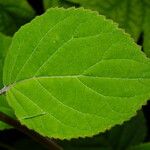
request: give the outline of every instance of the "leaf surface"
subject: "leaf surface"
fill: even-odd
[[[35,130],[43,135],[56,138],[66,139],[77,137],[91,136],[110,128],[116,124],[120,124],[134,115],[139,108],[144,104],[150,96],[150,60],[141,52],[140,47],[135,44],[131,38],[116,26],[112,21],[108,20],[94,12],[82,9],[51,9],[43,15],[35,19],[30,23],[21,28],[14,36],[10,50],[5,61],[4,72],[3,77],[4,85],[8,86],[7,99],[10,105],[15,111],[17,117],[22,123]]]
[[[32,8],[30,6],[26,0],[5,0],[0,0],[0,32],[2,32],[8,35],[11,35],[18,30],[19,27],[29,21],[34,17],[34,12]]]

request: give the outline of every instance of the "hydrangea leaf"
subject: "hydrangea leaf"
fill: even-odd
[[[34,12],[33,10],[26,0],[5,0],[0,0],[0,32],[2,32],[8,35],[11,35],[18,30],[19,27],[29,21],[34,17]]]
[[[0,33],[0,88],[4,87],[3,86],[2,81],[3,67],[4,59],[6,55],[8,49],[11,43],[11,38]],[[8,115],[12,117],[13,115],[14,117],[14,114],[12,110],[8,105],[7,100],[6,102],[6,97],[1,95],[0,96],[0,111],[7,114]],[[10,126],[2,122],[0,122],[0,130],[6,129],[11,127]]]
[[[124,121],[135,115],[137,110],[150,98],[150,61],[141,51],[140,47],[136,45],[130,37],[117,27],[117,25],[94,12],[82,9],[75,9],[51,9],[41,16],[36,18],[30,23],[21,28],[14,36],[11,47],[5,61],[3,80],[9,105],[13,108],[18,119],[23,124],[45,136],[63,139],[71,139],[70,138],[90,136],[106,130],[117,124],[121,124]]]

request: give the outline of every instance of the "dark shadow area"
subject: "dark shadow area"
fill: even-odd
[[[28,1],[32,7],[33,7],[36,12],[37,15],[42,15],[40,14],[44,13],[43,0],[28,0]]]
[[[38,150],[46,150],[41,144],[34,142],[36,141],[30,140],[32,139],[28,137],[22,133],[14,129],[12,129],[8,130],[0,131],[0,150],[30,150],[27,148],[31,148],[31,150],[33,149]]]
[[[148,141],[150,140],[150,100],[149,100],[146,106],[143,106],[143,110],[146,120],[148,129],[147,136],[145,140]],[[139,130],[140,130],[140,129],[139,128]]]
[[[138,42],[137,40],[137,44],[141,46],[143,45],[144,38],[143,40],[144,33],[142,32],[139,37]],[[142,47],[142,51],[143,51],[143,47]]]

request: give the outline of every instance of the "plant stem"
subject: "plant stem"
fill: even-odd
[[[0,95],[5,94],[5,92],[10,88],[8,87],[3,87],[0,91]]]
[[[41,144],[46,148],[49,150],[62,150],[62,148],[55,143],[55,142],[50,139],[46,137],[41,136],[41,135],[34,131],[27,128],[26,126],[22,125],[21,124],[19,121],[13,119],[7,115],[2,112],[0,112],[0,120],[12,126],[23,133],[30,137],[37,142]]]

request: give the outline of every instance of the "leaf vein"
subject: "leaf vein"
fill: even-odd
[[[83,115],[84,116],[88,115],[91,116],[91,115],[102,119],[106,119],[106,118],[99,116],[95,114],[86,113],[78,110],[65,104],[62,102],[57,98],[53,95],[52,94],[49,90],[47,90],[43,84],[38,80],[36,80],[41,86],[41,88],[42,86],[44,90],[45,89],[51,97],[52,97],[59,103],[65,107],[67,107],[67,108],[79,113]]]
[[[106,96],[96,91],[90,87],[88,86],[84,83],[78,78],[77,78],[80,83],[89,90],[93,92],[97,95],[99,95],[105,97],[106,97]],[[113,109],[109,103],[108,102],[106,98],[104,101],[106,105],[107,103],[107,105],[110,109],[111,110],[116,113],[120,115],[122,115],[120,113]],[[129,114],[127,113],[122,113],[125,114]],[[107,97],[109,97],[108,95]],[[112,97],[111,95],[110,97]]]
[[[45,36],[42,36],[42,37],[39,41],[36,46],[33,50],[28,58],[25,62],[24,64],[16,76],[15,80],[16,82],[17,78],[20,74],[23,69],[30,59],[34,54],[36,51],[38,47],[47,35],[48,34],[52,31],[53,31],[53,29],[65,20],[69,18],[71,16],[68,16],[58,22],[43,35]]]

